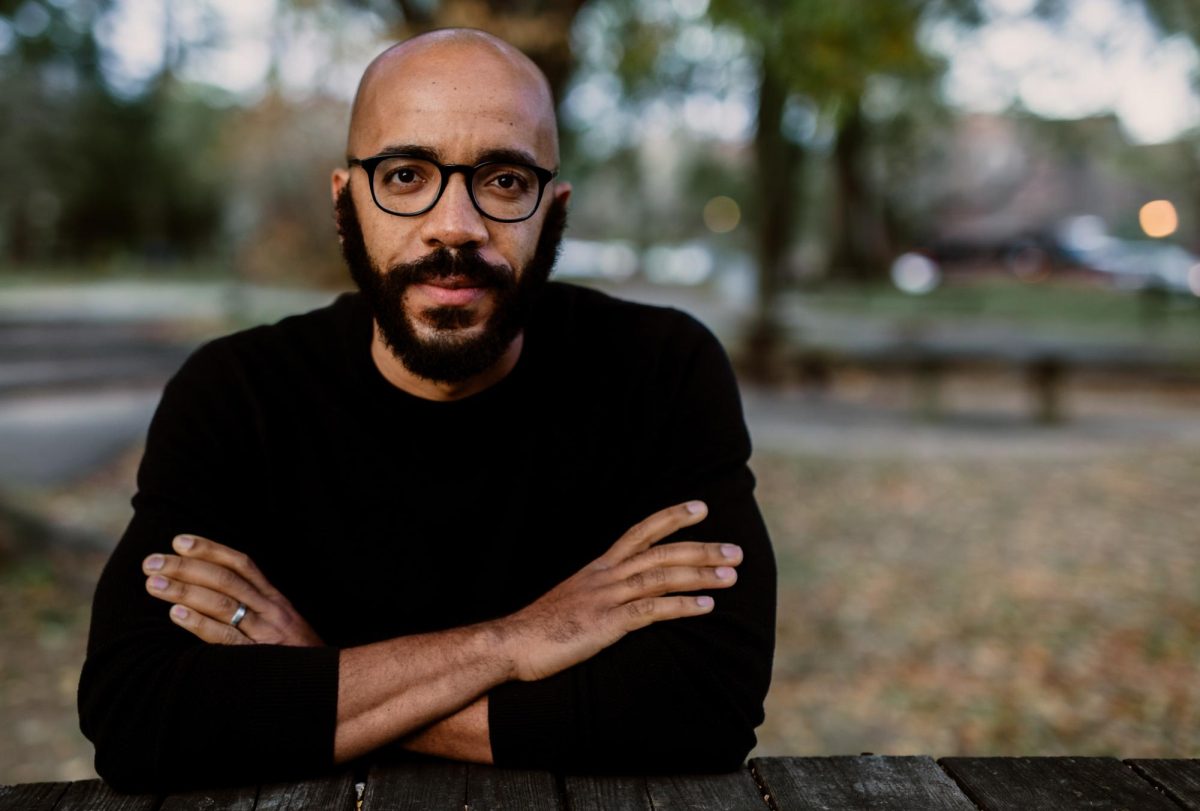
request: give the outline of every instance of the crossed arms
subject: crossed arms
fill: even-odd
[[[504,618],[446,631],[409,636],[342,650],[339,662],[334,762],[346,761],[406,735],[405,747],[429,754],[479,762],[492,762],[486,715],[486,692],[505,681],[539,681],[590,658],[634,630],[657,622],[706,614],[714,607],[712,596],[680,593],[726,588],[734,584],[742,550],[734,544],[679,542],[655,546],[656,542],[705,518],[706,505],[693,501],[657,512],[629,530],[605,554],[524,609]],[[178,555],[151,554],[143,563],[148,593],[173,604],[168,614],[175,623],[206,642],[227,645],[269,644],[310,647],[324,644],[283,594],[269,583],[249,556],[207,539],[184,535],[173,540]],[[236,628],[228,622],[241,603],[248,609]]]

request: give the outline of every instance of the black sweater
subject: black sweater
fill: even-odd
[[[775,568],[769,541],[753,496],[749,441],[732,372],[721,347],[703,326],[679,311],[632,304],[569,285],[551,284],[536,310],[519,363],[505,380],[477,395],[453,403],[422,400],[387,384],[370,358],[371,320],[360,297],[346,294],[327,308],[217,340],[199,349],[168,384],[149,431],[131,523],[100,578],[79,694],[81,729],[96,745],[96,770],[118,789],[157,789],[283,779],[318,773],[332,766],[339,648],[502,617],[528,604],[605,551],[627,528],[658,509],[689,499],[706,500],[710,517],[674,539],[736,541],[746,553],[734,588],[712,592],[717,605],[710,615],[659,623],[631,634],[591,659],[541,682],[504,684],[489,692],[490,737],[497,765],[584,771],[691,771],[735,768],[753,745],[769,680],[774,640]],[[200,534],[248,553],[330,646],[323,648],[208,645],[169,622],[167,604],[146,594],[140,562],[182,532]]]

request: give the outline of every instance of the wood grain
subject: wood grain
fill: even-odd
[[[468,767],[463,763],[438,762],[434,763],[399,763],[392,765],[378,765],[371,768],[366,783],[362,811],[394,811],[399,808],[408,811],[463,811],[467,804]]]
[[[154,795],[119,794],[100,780],[91,780],[71,783],[54,811],[154,811],[158,803],[158,797]]]
[[[19,785],[0,786],[0,811],[51,811],[68,788],[68,783],[35,783]]]
[[[646,784],[646,778],[641,776],[608,776],[572,775],[565,778],[565,796],[566,806],[569,811],[653,811]]]
[[[975,811],[975,806],[930,757],[914,757],[844,756],[840,757],[782,758],[762,758],[751,761],[750,766],[774,806],[782,811],[802,810],[867,809],[874,811]]]
[[[158,811],[255,811],[258,797],[258,789],[255,785],[248,787],[197,791],[170,795],[166,797]]]
[[[1178,811],[1178,807],[1132,769],[1114,758],[1047,757],[1043,758],[1017,757],[1013,758],[947,758],[939,761],[977,805],[989,811],[1058,811],[1081,808],[1103,811]]]
[[[352,774],[346,772],[324,778],[285,783],[269,784],[260,787],[255,811],[308,811],[315,808],[324,811],[355,811],[357,797]]]
[[[747,767],[736,772],[720,774],[647,776],[647,791],[654,811],[765,811],[768,807]]]
[[[1200,811],[1200,760],[1192,759],[1137,759],[1126,762],[1136,771],[1163,791],[1181,806],[1189,811]]]
[[[473,765],[468,768],[467,801],[470,811],[562,811],[563,805],[560,799],[557,780],[552,773],[543,771],[512,770],[480,765]]]

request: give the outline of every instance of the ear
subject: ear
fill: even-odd
[[[335,168],[331,174],[331,199],[336,206],[337,199],[342,190],[349,182],[349,170],[345,168]]]
[[[553,194],[555,200],[566,205],[571,195],[573,188],[571,183],[563,181],[556,184]]]

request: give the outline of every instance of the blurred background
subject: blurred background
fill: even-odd
[[[163,382],[200,340],[324,304],[348,286],[331,223],[327,173],[342,161],[348,104],[363,67],[391,39],[461,24],[491,30],[522,48],[545,68],[559,101],[565,176],[575,184],[570,229],[557,277],[694,312],[724,340],[743,385],[762,507],[776,543],[781,575],[779,651],[758,754],[1105,754],[1142,757],[1199,755],[1200,475],[1200,9],[1190,0],[356,0],[0,0],[0,729],[0,783],[91,777],[91,747],[76,729],[74,698],[95,577],[127,521],[140,444]]]

